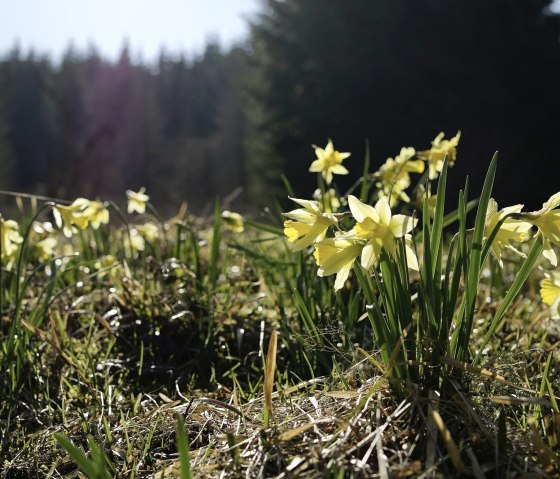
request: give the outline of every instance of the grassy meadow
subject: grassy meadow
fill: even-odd
[[[489,160],[483,191],[446,191],[446,180],[459,156],[459,133],[453,137],[436,136],[427,149],[404,148],[372,173],[367,155],[363,172],[353,170],[351,154],[337,151],[332,142],[310,151],[310,174],[317,176],[317,190],[307,198],[295,198],[285,180],[293,210],[285,211],[273,204],[258,217],[243,217],[216,202],[213,217],[195,218],[183,204],[173,218],[162,218],[145,190],[123,192],[122,204],[80,198],[70,201],[3,192],[1,203],[16,213],[1,217],[0,324],[0,469],[2,478],[52,477],[125,478],[154,477],[399,478],[420,477],[531,478],[560,476],[560,275],[556,253],[560,244],[560,193],[544,199],[541,211],[525,212],[520,204],[501,209],[491,197],[498,157]],[[338,174],[357,179],[350,191],[339,191],[336,184]]]

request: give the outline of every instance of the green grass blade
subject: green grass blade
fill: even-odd
[[[79,448],[74,445],[66,436],[59,434],[54,434],[55,439],[63,449],[65,449],[75,463],[90,479],[98,478],[98,469],[95,463],[87,457],[85,453]]]
[[[209,282],[212,288],[214,288],[218,277],[218,264],[221,236],[221,213],[219,200],[216,199],[214,217],[214,226],[212,240],[209,263]]]
[[[433,222],[431,230],[431,238],[430,247],[431,253],[434,258],[437,258],[440,252],[443,226],[443,218],[445,202],[446,182],[448,167],[448,161],[446,157],[440,177],[438,185],[436,205]],[[441,271],[438,271],[438,263],[436,260],[432,265],[432,277],[441,276]]]
[[[280,228],[246,219],[245,224],[260,231],[261,231],[273,234],[279,236],[283,236],[283,230]]]
[[[484,183],[478,206],[470,253],[469,269],[467,277],[465,296],[466,296],[465,311],[464,321],[461,326],[460,346],[463,356],[461,359],[466,360],[465,356],[471,336],[473,318],[482,266],[481,262],[482,252],[482,245],[488,204],[490,199],[497,165],[497,152],[491,162]]]
[[[176,417],[176,437],[180,463],[180,479],[192,479],[192,473],[190,463],[190,453],[189,442],[186,433],[183,419],[181,415],[177,414]]]
[[[460,276],[460,271],[457,267],[462,269],[464,278],[468,278],[469,266],[469,261],[467,244],[466,211],[465,199],[466,195],[461,190],[459,193],[459,204],[458,208],[459,222],[459,227],[458,236],[459,240],[457,260],[452,287],[448,301],[450,303],[456,303],[458,298],[458,291]],[[465,343],[462,339],[463,328],[462,327],[462,321],[464,321],[464,316],[463,311],[466,298],[463,294],[461,303],[460,312],[457,316],[458,323],[453,334],[451,345],[452,352],[454,358],[462,360],[466,351],[464,349]],[[450,311],[450,320],[454,313]],[[465,192],[468,185],[466,184]]]
[[[311,336],[319,341],[319,335],[314,322],[311,314],[306,303],[300,293],[296,288],[294,291],[294,300],[296,308],[303,321],[304,326],[311,335]]]

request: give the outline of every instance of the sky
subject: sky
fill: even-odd
[[[47,54],[55,61],[60,59],[71,43],[78,52],[86,52],[89,46],[95,45],[99,53],[105,58],[113,60],[117,59],[126,40],[129,46],[132,58],[148,62],[156,61],[162,46],[171,54],[184,52],[190,55],[200,52],[209,39],[217,39],[223,47],[243,38],[249,33],[246,19],[254,16],[259,9],[260,0],[0,0],[0,55],[5,54],[17,44],[24,53],[31,48],[38,53]]]

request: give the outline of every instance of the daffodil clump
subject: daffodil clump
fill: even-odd
[[[359,257],[361,266],[365,271],[370,271],[377,266],[382,251],[386,251],[392,257],[396,257],[398,241],[402,240],[408,267],[418,271],[418,262],[412,244],[411,232],[419,220],[410,215],[394,214],[393,209],[400,203],[410,203],[410,197],[406,191],[412,184],[411,174],[423,175],[426,163],[435,179],[443,167],[443,160],[446,154],[455,157],[460,133],[450,140],[444,140],[442,132],[434,141],[430,150],[418,152],[412,147],[403,147],[395,158],[389,158],[371,177],[376,188],[377,201],[374,206],[365,203],[355,196],[339,197],[334,188],[325,189],[319,188],[314,194],[315,200],[290,198],[302,207],[285,213],[284,232],[293,251],[300,251],[313,245],[319,276],[336,275],[335,290],[341,289],[347,279],[354,264],[354,260]],[[329,140],[325,149],[314,146],[317,159],[312,162],[309,171],[320,173],[327,186],[333,182],[333,174],[347,175],[348,171],[341,163],[351,155],[347,152],[340,152],[334,148],[333,142]],[[349,205],[350,215],[339,212],[342,204]],[[342,221],[350,216],[354,223],[348,227],[348,221]],[[327,235],[332,230],[332,236]]]
[[[330,139],[325,148],[314,147],[317,156],[308,171],[319,173],[319,187],[311,199],[289,198],[300,207],[285,213],[284,233],[292,252],[306,251],[314,260],[318,277],[335,275],[334,290],[352,289],[355,281],[369,300],[375,302],[375,292],[381,295],[384,307],[371,305],[368,311],[376,339],[385,349],[385,360],[389,362],[389,352],[397,343],[402,332],[411,326],[412,316],[417,317],[421,327],[415,334],[425,335],[433,344],[431,361],[448,354],[462,361],[469,360],[469,340],[473,331],[473,317],[484,263],[490,253],[503,269],[507,250],[518,256],[522,267],[488,330],[483,344],[488,343],[500,319],[541,255],[555,269],[558,263],[555,248],[560,246],[560,193],[554,194],[538,211],[524,212],[521,204],[501,208],[490,196],[496,168],[496,157],[491,163],[479,203],[475,228],[466,228],[466,202],[461,192],[458,212],[455,217],[462,223],[447,252],[449,241],[443,236],[446,170],[455,163],[461,133],[447,140],[442,132],[437,135],[429,149],[420,150],[404,146],[394,158],[389,158],[374,173],[368,173],[345,195],[338,195],[332,175],[349,173],[341,163],[351,155],[337,151]],[[541,288],[541,296],[554,318],[558,317],[560,301],[560,272],[547,269]],[[414,347],[401,358],[404,363],[418,357]],[[418,294],[420,306],[416,307],[410,300]],[[361,188],[358,195],[354,190],[357,184]]]
[[[26,255],[29,259],[39,262],[45,262],[54,258],[59,258],[61,266],[67,263],[69,257],[79,254],[71,239],[79,233],[89,229],[97,230],[110,223],[110,215],[107,203],[80,197],[70,203],[64,204],[60,202],[47,202],[35,216],[29,227],[27,233],[21,232],[18,223],[13,220],[5,220],[0,214],[0,234],[1,254],[0,259],[5,270],[11,270],[23,248],[27,248]],[[123,241],[131,254],[145,249],[145,242],[153,243],[159,239],[160,233],[160,228],[150,221],[131,228]],[[141,188],[138,193],[127,191],[128,212],[144,213],[149,196],[145,194],[145,189]],[[38,220],[45,210],[49,210],[52,214],[53,222]]]
[[[315,254],[321,276],[335,273],[341,273],[336,283],[336,290],[341,287],[350,270],[347,266],[351,257],[362,256],[361,266],[369,270],[376,264],[382,248],[391,254],[395,253],[395,239],[404,237],[406,241],[405,247],[410,268],[417,269],[417,261],[410,244],[410,232],[417,223],[417,219],[404,215],[393,215],[391,209],[400,203],[407,203],[411,201],[406,191],[412,184],[411,173],[423,174],[427,165],[428,179],[434,180],[442,170],[445,158],[451,167],[456,160],[461,132],[449,139],[444,139],[444,133],[440,132],[433,141],[430,149],[418,152],[412,147],[403,147],[395,158],[389,158],[373,175],[379,201],[373,206],[362,203],[357,197],[349,195],[347,201],[352,216],[357,223],[350,231],[337,230],[334,238],[323,239],[329,227],[339,224],[335,213],[346,199],[337,197],[333,188],[323,192],[319,189],[314,194],[315,201],[290,198],[305,208],[285,213],[284,231],[293,250],[298,251],[313,244],[317,249]],[[533,225],[537,227],[544,244],[543,254],[553,266],[557,266],[557,258],[552,245],[560,246],[560,193],[556,193],[546,202],[541,210],[530,213],[522,213],[523,205],[516,205],[499,210],[496,201],[491,199],[486,213],[485,238],[489,237],[493,230],[499,225],[491,246],[492,251],[502,265],[502,250],[506,248],[522,256],[523,254],[514,244],[530,240]],[[340,164],[351,155],[347,152],[341,153],[335,149],[330,139],[325,149],[314,146],[317,157],[308,170],[321,173],[327,184],[332,182],[333,174],[348,174],[348,170]],[[342,257],[340,269],[322,268],[322,264],[336,254]],[[433,208],[437,198],[420,183],[416,186],[419,194],[427,196],[429,205]],[[364,249],[354,255],[360,244]]]
[[[98,201],[91,201],[84,198],[78,198],[68,206],[65,205],[55,204],[52,209],[56,225],[61,228],[65,236],[68,238],[77,233],[78,230],[83,230],[90,226],[96,230],[103,224],[109,224],[109,212],[105,205]]]
[[[430,149],[420,152],[418,156],[427,162],[429,171],[429,179],[432,180],[436,179],[442,170],[444,161],[447,157],[450,166],[453,166],[456,160],[457,150],[461,134],[460,130],[455,136],[449,139],[444,139],[444,132],[440,132],[432,142],[432,145]]]

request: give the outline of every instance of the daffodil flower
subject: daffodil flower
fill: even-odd
[[[244,221],[242,216],[238,213],[233,212],[226,210],[222,212],[221,216],[224,226],[230,230],[236,233],[240,233],[244,231]]]
[[[364,247],[364,243],[358,240],[345,238],[341,236],[338,237],[325,239],[315,244],[314,256],[319,267],[317,275],[321,277],[337,274],[334,286],[335,291],[341,289],[348,277],[355,260],[361,253]]]
[[[83,214],[88,220],[90,224],[94,229],[98,229],[101,224],[109,224],[109,211],[102,202],[98,201],[89,201],[89,203],[84,210]]]
[[[85,213],[91,202],[84,198],[77,198],[70,206],[58,205],[53,206],[53,216],[58,227],[63,229],[63,234],[69,238],[76,232],[76,228],[83,229],[87,228],[89,221],[88,217]]]
[[[55,249],[58,243],[57,239],[51,236],[43,239],[37,242],[34,246],[34,250],[37,257],[40,261],[45,261],[51,258],[55,253]]]
[[[34,233],[38,234],[41,238],[47,237],[49,235],[54,233],[55,231],[54,227],[53,227],[52,223],[48,222],[34,222],[33,225],[33,229]]]
[[[98,275],[97,275],[100,280],[108,273],[111,275],[115,274],[119,268],[119,264],[117,260],[114,256],[110,255],[104,255],[97,260],[94,265],[95,269],[99,271]]]
[[[491,248],[499,262],[500,266],[503,266],[501,255],[502,248],[507,248],[522,256],[526,256],[511,244],[511,241],[521,242],[526,240],[532,227],[531,223],[512,218],[507,218],[500,227],[492,243]],[[507,215],[514,213],[520,213],[524,205],[519,204],[499,210],[497,202],[490,198],[487,210],[485,223],[484,236],[488,238],[498,223]]]
[[[543,256],[548,259],[553,266],[557,266],[558,262],[557,257],[552,245],[560,246],[560,192],[551,196],[549,200],[543,204],[543,209],[522,215],[523,219],[538,227],[539,230],[542,235],[544,248],[543,251]]]
[[[324,149],[313,145],[317,159],[313,161],[309,169],[310,172],[321,172],[327,184],[331,183],[333,174],[345,175],[348,174],[348,170],[342,165],[342,161],[350,156],[350,153],[346,152],[340,152],[334,149],[333,142],[329,139],[328,143]]]
[[[144,213],[146,208],[146,204],[149,200],[149,196],[145,194],[145,188],[141,187],[139,191],[135,192],[131,190],[127,190],[126,194],[128,199],[128,205],[127,210],[129,214],[135,212],[142,214]]]
[[[435,179],[442,170],[445,158],[448,157],[449,166],[453,166],[456,159],[457,148],[461,134],[459,130],[458,133],[452,138],[448,140],[444,139],[444,133],[440,132],[432,142],[432,147],[428,150],[423,151],[419,153],[419,156],[428,162],[429,170],[429,179],[431,180]]]
[[[137,228],[130,228],[129,234],[124,237],[124,241],[125,249],[131,253],[145,250],[145,239],[140,233]]]
[[[374,175],[377,180],[376,185],[379,189],[381,196],[389,197],[390,206],[394,206],[399,200],[410,203],[410,199],[404,190],[411,185],[410,173],[423,173],[424,169],[424,162],[421,160],[410,160],[415,156],[416,152],[414,148],[410,147],[407,148],[403,147],[400,152],[395,158],[389,158]]]
[[[364,269],[368,270],[378,263],[383,247],[389,254],[394,255],[396,251],[394,240],[404,236],[406,243],[405,248],[409,267],[418,271],[418,265],[416,257],[409,243],[407,235],[417,223],[417,219],[404,215],[392,215],[388,200],[384,197],[378,200],[375,207],[362,203],[359,199],[350,194],[348,201],[351,212],[357,223],[352,232],[357,238],[366,242],[361,254],[361,264]]]
[[[542,300],[545,304],[549,305],[551,317],[553,319],[560,319],[560,271],[545,272],[546,279],[541,282],[541,287],[540,292]]]
[[[17,222],[13,220],[4,220],[0,215],[0,241],[1,245],[0,252],[0,259],[10,259],[14,257],[16,252],[23,241],[23,239],[19,233],[19,228]]]
[[[151,243],[155,242],[159,237],[159,230],[158,226],[150,222],[144,223],[146,224],[136,226],[135,228],[140,235],[146,240]]]
[[[287,237],[293,251],[299,251],[317,241],[323,239],[328,228],[337,222],[336,218],[331,214],[322,212],[319,202],[315,201],[290,198],[291,200],[304,207],[283,214],[290,219],[284,221],[284,233]]]

